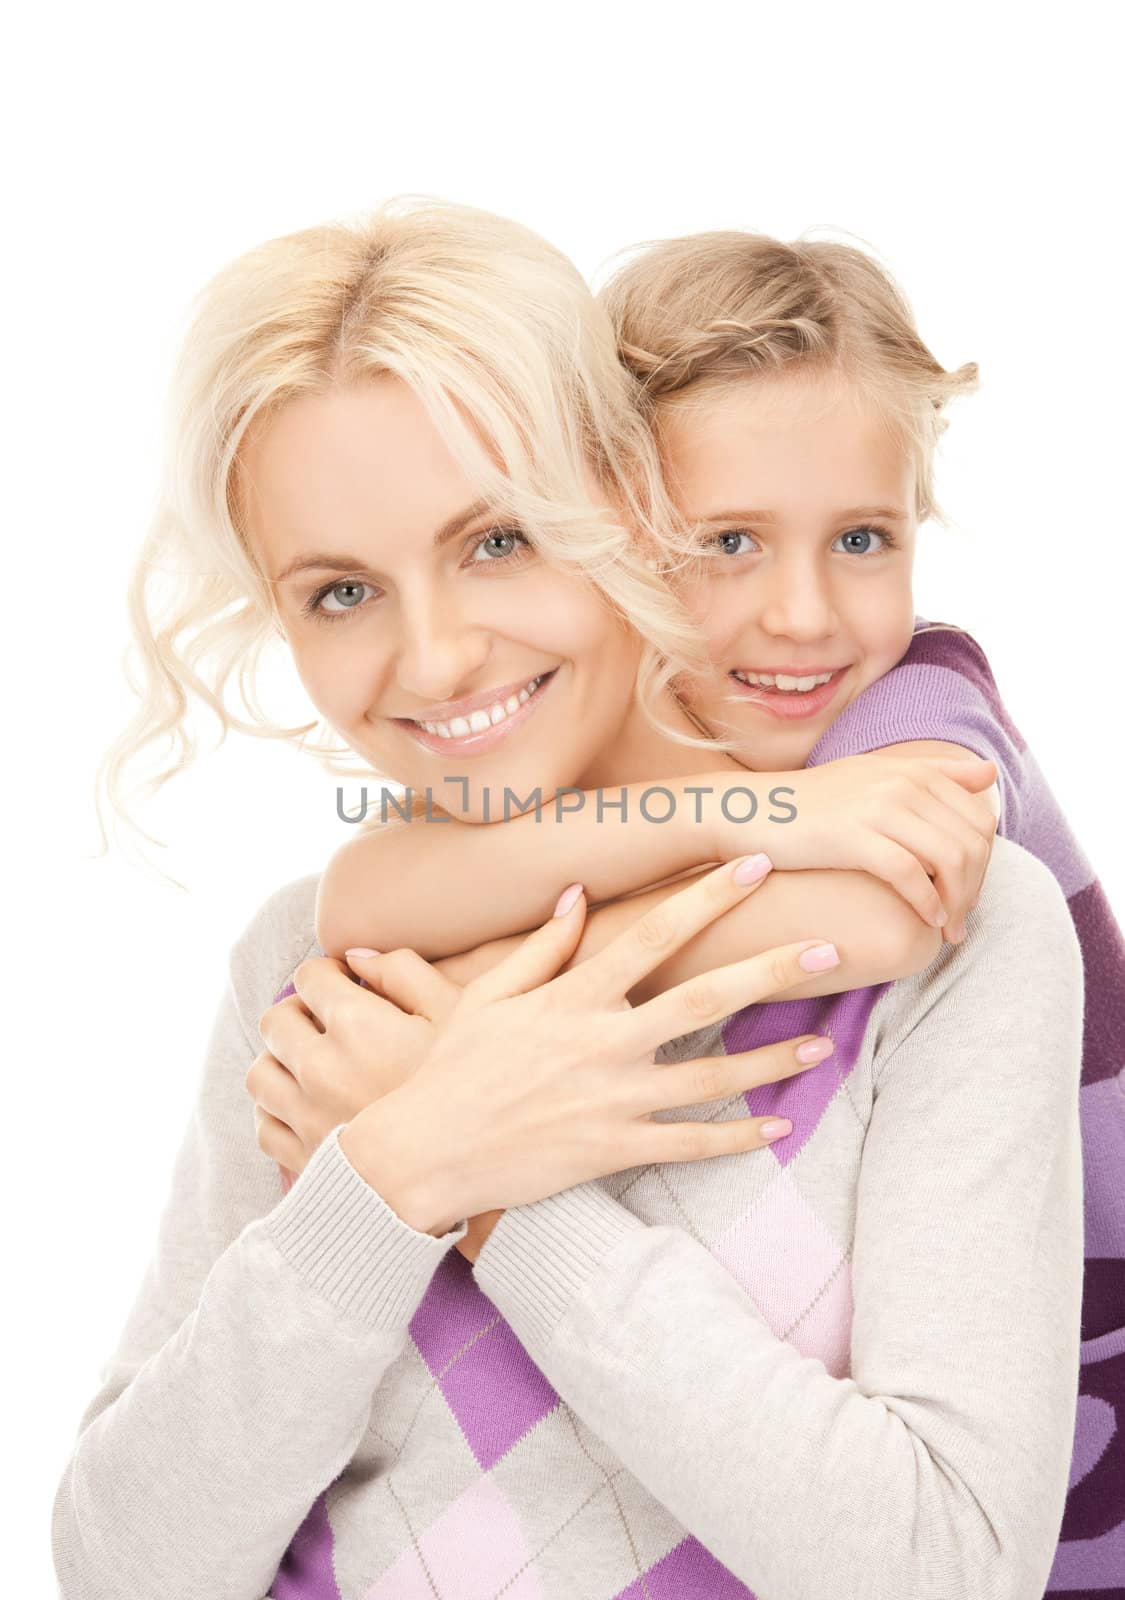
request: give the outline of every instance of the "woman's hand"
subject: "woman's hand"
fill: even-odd
[[[410,950],[385,953],[349,951],[349,963],[370,988],[361,988],[342,963],[323,957],[303,961],[292,980],[297,993],[271,1006],[259,1020],[259,1030],[268,1047],[252,1062],[244,1083],[255,1103],[254,1115],[259,1148],[295,1176],[300,1174],[328,1132],[404,1082],[430,1049],[439,1026],[456,1006],[461,988]],[[470,1219],[469,1232],[457,1247],[472,1262],[501,1212]],[[322,1026],[329,1015],[332,1027]]]
[[[653,1112],[736,1096],[758,1085],[791,1076],[832,1053],[831,1041],[806,1036],[741,1054],[657,1066],[653,1054],[661,1044],[763,999],[838,961],[836,951],[811,938],[705,973],[633,1009],[625,998],[642,977],[761,882],[770,864],[761,857],[718,868],[641,917],[609,946],[573,970],[551,978],[577,947],[585,917],[584,897],[528,936],[510,958],[468,984],[423,1062],[403,1085],[359,1114],[338,1138],[350,1163],[412,1227],[438,1235],[489,1206],[524,1204],[611,1172],[654,1162],[691,1160],[761,1148],[770,1141],[773,1118],[655,1123]]]
[[[957,944],[964,938],[964,917],[978,898],[997,826],[997,816],[983,793],[996,780],[996,765],[967,753],[964,758],[899,755],[874,752],[791,773],[749,774],[745,783],[736,783],[728,770],[706,775],[712,791],[706,798],[711,835],[718,854],[726,860],[746,849],[746,825],[730,818],[746,818],[750,802],[741,789],[752,788],[760,808],[753,820],[758,837],[764,815],[776,818],[770,825],[767,851],[776,866],[789,869],[834,868],[863,870],[893,886],[927,924],[945,928],[945,937]],[[781,788],[787,792],[772,804],[760,791],[767,776],[770,791]],[[723,797],[730,790],[730,797],[724,810]]]

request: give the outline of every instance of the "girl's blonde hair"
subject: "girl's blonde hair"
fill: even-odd
[[[614,323],[621,360],[638,381],[643,406],[658,428],[661,406],[679,402],[688,394],[733,386],[750,375],[816,368],[860,388],[903,433],[916,458],[918,521],[939,515],[933,493],[933,458],[937,441],[946,424],[944,409],[950,399],[977,387],[978,367],[970,362],[952,371],[945,370],[920,337],[910,305],[900,287],[873,258],[851,245],[826,241],[786,242],[752,232],[714,231],[649,244],[615,273],[599,294]]]
[[[295,741],[333,772],[354,773],[345,744],[306,737],[325,723],[276,727],[260,706],[256,682],[263,652],[280,632],[273,590],[253,559],[240,524],[239,450],[248,433],[293,398],[385,374],[398,376],[421,398],[451,448],[501,514],[517,518],[546,560],[585,575],[645,641],[635,694],[649,721],[674,740],[714,751],[716,743],[665,727],[654,707],[677,673],[706,663],[705,644],[664,579],[671,520],[653,444],[629,374],[618,363],[610,321],[571,262],[532,231],[487,212],[419,197],[399,197],[355,221],[330,222],[263,243],[221,270],[200,293],[171,383],[159,506],[128,587],[128,612],[142,680],[127,675],[141,706],[97,769],[98,817],[102,785],[119,816],[135,827],[122,792],[123,772],[148,748],[163,738],[170,746],[143,788],[151,795],[198,755],[186,718],[192,699],[209,707],[220,721],[222,742],[231,726],[258,737]],[[229,710],[225,691],[235,675],[246,717]],[[588,479],[592,471],[612,510],[591,502]]]

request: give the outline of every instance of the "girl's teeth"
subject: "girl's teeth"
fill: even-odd
[[[428,732],[443,738],[462,738],[472,733],[480,733],[504,720],[529,700],[542,681],[542,675],[531,680],[517,695],[511,695],[505,703],[496,702],[490,708],[473,711],[468,718],[458,717],[448,722],[418,722],[420,726]]]
[[[766,674],[735,671],[733,675],[750,686],[758,686],[777,689],[786,692],[796,692],[805,693],[820,685],[829,682],[833,675],[831,672],[814,676],[798,677],[785,674]]]

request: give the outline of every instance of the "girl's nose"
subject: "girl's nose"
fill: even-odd
[[[829,587],[813,563],[802,561],[778,561],[769,572],[761,575],[759,623],[763,630],[779,637],[809,642],[830,636],[836,629],[838,622]]]
[[[402,688],[422,701],[437,703],[455,698],[466,690],[487,659],[491,646],[489,630],[463,614],[452,598],[428,596],[402,604],[399,623],[401,631],[397,663],[397,677]]]

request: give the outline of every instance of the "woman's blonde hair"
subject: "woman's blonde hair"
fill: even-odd
[[[212,709],[221,726],[220,744],[231,727],[258,737],[295,741],[333,772],[354,773],[346,744],[307,737],[324,722],[278,728],[260,707],[256,679],[263,652],[280,632],[272,588],[253,560],[240,523],[239,451],[249,432],[292,398],[386,374],[397,375],[420,397],[450,446],[500,513],[517,519],[546,560],[585,575],[645,641],[635,694],[650,722],[674,740],[714,751],[716,742],[665,726],[654,708],[676,674],[706,663],[705,644],[663,577],[670,517],[653,444],[630,377],[617,361],[612,324],[571,262],[534,232],[487,212],[419,197],[399,197],[357,220],[332,222],[271,240],[247,252],[217,274],[200,293],[171,383],[159,506],[130,581],[127,607],[142,680],[127,675],[141,706],[99,765],[97,780],[120,817],[136,828],[122,792],[123,773],[143,751],[164,738],[171,746],[142,788],[150,795],[197,757],[196,741],[186,722],[192,699]],[[226,690],[235,675],[246,717],[227,707]],[[591,503],[588,481],[591,469],[612,510]]]
[[[866,398],[877,402],[912,447],[917,467],[918,521],[939,515],[933,492],[933,459],[949,399],[975,389],[979,372],[974,362],[946,371],[923,342],[905,294],[881,265],[855,246],[829,241],[783,241],[751,232],[715,231],[647,244],[609,279],[599,297],[615,324],[620,358],[639,383],[642,403],[657,429],[662,407],[698,393],[733,386],[749,376],[807,368],[825,372],[861,388]]]

